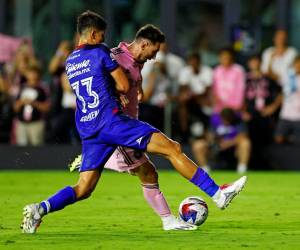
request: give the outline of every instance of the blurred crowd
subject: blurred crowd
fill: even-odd
[[[236,61],[235,52],[230,47],[222,49],[215,54],[204,47],[198,48],[184,58],[172,53],[164,43],[155,59],[146,63],[142,71],[143,79],[144,99],[140,106],[140,120],[146,121],[171,135],[175,139],[190,145],[196,161],[208,171],[216,165],[221,166],[232,162],[236,162],[236,170],[240,173],[247,171],[250,160],[254,166],[266,164],[265,149],[273,143],[300,144],[300,57],[296,49],[288,45],[288,33],[284,30],[277,30],[274,35],[273,44],[259,54],[248,57],[245,66]],[[36,58],[30,43],[24,41],[18,48],[11,60],[1,65],[0,78],[0,143],[9,143],[22,146],[63,143],[72,144],[80,144],[74,121],[75,97],[68,83],[64,69],[64,62],[73,49],[73,43],[66,41],[61,41],[47,68]],[[50,76],[47,82],[43,82],[45,72]]]

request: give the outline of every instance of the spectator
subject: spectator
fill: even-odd
[[[290,69],[283,78],[283,82],[282,82],[284,93],[283,98],[283,102],[280,114],[280,118],[276,130],[275,137],[275,141],[280,144],[286,142],[296,143],[300,145],[300,55],[295,58],[294,63],[293,69]]]
[[[199,53],[201,56],[203,64],[213,67],[217,65],[218,61],[218,57],[217,52],[212,49],[212,42],[210,38],[206,32],[201,32],[199,36],[197,44]]]
[[[262,59],[262,72],[266,75],[273,80],[278,82],[278,83],[282,81],[282,79],[288,70],[292,65],[295,58],[297,54],[297,50],[295,48],[287,46],[287,42],[288,36],[287,31],[282,29],[278,29],[275,33],[273,40],[274,46],[268,48],[263,52]]]
[[[221,50],[219,56],[220,64],[214,69],[213,78],[213,88],[214,108],[214,112],[219,112],[225,108],[230,108],[236,111],[240,111],[243,107],[245,86],[245,74],[243,68],[239,65],[234,62],[234,55],[232,50],[226,48]]]
[[[17,50],[13,61],[5,64],[5,68],[8,84],[9,82],[9,93],[12,98],[15,99],[19,93],[19,92],[26,80],[25,74],[28,68],[31,67],[38,67],[39,63],[37,59],[34,55],[33,50],[31,45],[28,41],[24,41]]]
[[[17,145],[23,146],[27,145],[31,145],[35,146],[43,144],[44,140],[44,126],[45,128],[44,115],[49,111],[49,103],[46,96],[46,92],[41,85],[40,76],[40,72],[39,68],[35,67],[31,67],[27,69],[25,74],[26,78],[26,82],[22,88],[18,97],[14,104],[14,110],[17,116],[16,133],[16,139]]]
[[[213,114],[211,117],[211,124],[210,131],[207,136],[206,140],[202,139],[198,139],[193,143],[192,147],[194,155],[199,165],[205,169],[206,171],[210,170],[207,159],[209,151],[209,147],[213,146],[217,154],[222,157],[226,157],[227,154],[232,155],[234,154],[238,161],[237,172],[241,174],[247,171],[249,158],[250,155],[251,143],[248,137],[245,126],[242,121],[233,109],[223,109],[220,114]]]
[[[65,72],[65,63],[66,59],[72,51],[73,47],[71,43],[69,41],[63,40],[59,45],[54,56],[51,58],[48,69],[52,77],[52,81],[50,86],[51,98],[51,110],[50,114],[51,118],[55,117],[55,115],[59,114],[62,108],[61,103],[62,105],[63,87],[61,81],[63,73]]]
[[[140,106],[140,119],[144,121],[148,122],[161,130],[165,129],[164,128],[164,120],[162,117],[164,117],[164,109],[169,99],[171,85],[171,81],[167,74],[166,65],[164,59],[166,58],[161,55],[157,55],[156,60],[154,64],[151,72],[148,77],[147,82],[144,81],[143,87],[144,91],[144,95],[143,102]],[[157,119],[157,117],[161,117],[162,119]]]
[[[179,119],[181,130],[184,136],[187,137],[189,132],[189,127],[191,120],[192,115],[196,116],[198,121],[196,122],[202,121],[202,127],[206,127],[208,120],[206,112],[207,111],[203,108],[209,105],[209,91],[212,81],[212,72],[211,68],[201,63],[201,58],[199,54],[195,53],[189,56],[187,60],[188,65],[181,70],[179,76],[179,85],[180,85],[178,98],[179,102]]]
[[[183,68],[184,64],[184,60],[180,57],[170,52],[168,48],[166,43],[164,43],[160,45],[160,50],[157,54],[156,58],[160,58],[160,61],[163,61],[165,65],[166,73],[168,77],[172,82],[172,94],[177,94],[177,91],[178,75],[181,69]],[[142,70],[142,74],[144,82],[145,81],[147,81],[149,75],[153,70],[154,65],[157,60],[151,60],[146,62]]]
[[[11,99],[9,95],[9,87],[7,82],[1,71],[0,72],[0,143],[9,143],[10,141],[10,133],[12,125],[13,113]]]
[[[52,121],[52,128],[51,132],[52,132],[51,138],[57,143],[62,143],[66,144],[70,143],[73,144],[77,144],[80,142],[78,133],[76,128],[75,119],[76,97],[70,85],[67,77],[65,73],[62,73],[60,83],[61,81],[63,91],[61,104],[62,108],[60,112],[55,117]]]
[[[245,105],[243,113],[243,118],[247,123],[249,131],[249,136],[253,145],[252,156],[252,160],[253,166],[267,166],[267,160],[263,154],[267,146],[273,142],[273,137],[276,119],[282,100],[281,87],[273,80],[263,75],[261,71],[261,61],[259,56],[256,55],[249,58],[248,63],[249,71],[247,75],[245,95]]]

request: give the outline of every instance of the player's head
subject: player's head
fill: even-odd
[[[135,41],[138,45],[139,49],[139,53],[137,60],[143,63],[150,59],[155,58],[156,55],[160,48],[160,45],[165,42],[165,36],[160,29],[155,26],[151,24],[147,24],[138,30],[135,37]]]
[[[79,15],[77,19],[77,31],[80,37],[80,39],[86,43],[91,44],[98,44],[104,41],[104,36],[107,24],[106,23],[104,19],[98,14],[94,12],[87,10]]]
[[[296,74],[300,74],[300,55],[298,55],[294,60],[294,69],[296,73]]]
[[[232,49],[230,48],[224,48],[220,50],[219,54],[219,58],[220,64],[226,67],[227,67],[234,63],[234,53]]]

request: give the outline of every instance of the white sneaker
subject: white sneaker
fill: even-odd
[[[215,195],[212,197],[218,208],[219,207],[221,209],[225,209],[230,203],[237,194],[242,190],[246,183],[248,177],[244,176],[231,184],[226,184],[222,185]]]
[[[172,230],[196,230],[198,227],[189,223],[183,221],[179,219],[173,215],[169,215],[171,216],[163,217],[162,216],[163,228],[163,229],[167,231]]]
[[[21,228],[23,233],[28,233],[32,234],[35,233],[42,220],[42,217],[39,211],[40,211],[40,205],[38,204],[29,204],[31,205],[26,205],[23,210],[23,221],[21,225]]]

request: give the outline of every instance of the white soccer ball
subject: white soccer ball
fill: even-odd
[[[198,226],[204,223],[208,216],[208,207],[205,201],[200,197],[199,197],[193,196],[195,197],[188,197],[182,201],[179,207],[179,214],[180,218],[184,221]]]

